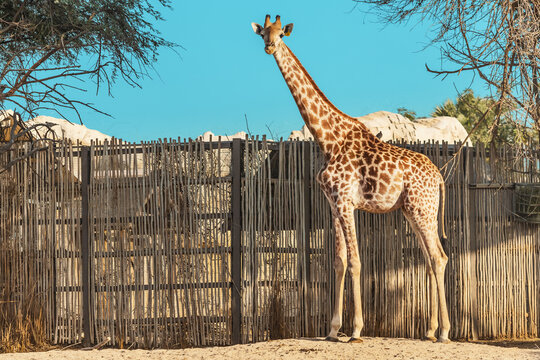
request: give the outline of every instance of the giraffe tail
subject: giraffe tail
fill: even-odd
[[[439,183],[440,188],[441,200],[440,213],[441,217],[441,221],[442,239],[447,239],[447,236],[445,232],[445,219],[444,215],[445,207],[445,185],[444,181],[441,181],[440,185]]]

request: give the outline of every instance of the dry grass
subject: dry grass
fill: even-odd
[[[20,206],[21,191],[19,181],[13,171],[0,175],[0,194],[1,198],[0,209],[0,353],[32,351],[50,349],[51,347],[47,342],[47,332],[45,326],[42,296],[36,287],[39,282],[39,265],[29,251],[21,251],[21,245],[20,238],[14,231],[13,215]]]
[[[18,352],[42,350],[49,349],[50,347],[46,340],[46,335],[44,327],[42,308],[34,295],[29,290],[23,295],[23,301],[7,300],[13,295],[4,291],[2,294],[2,300],[0,300],[0,352]]]
[[[11,266],[18,261],[13,258],[22,256],[13,250],[14,246],[7,240],[0,249],[0,283],[0,353],[7,352],[20,352],[50,349],[47,339],[43,313],[43,307],[35,284],[37,279],[34,279],[34,271],[25,271],[18,262],[19,274],[14,274]],[[22,279],[27,276],[26,282]],[[27,284],[34,284],[32,287]]]
[[[280,275],[282,268],[280,257],[277,251],[278,242],[278,236],[274,233],[272,233],[269,238],[274,249],[274,254],[271,261],[272,263],[272,292],[270,298],[270,315],[271,313],[269,328],[270,339],[274,340],[277,339],[282,339],[287,337],[285,325],[286,324],[284,311],[285,307],[283,301],[281,288]]]

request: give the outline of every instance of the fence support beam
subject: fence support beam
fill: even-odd
[[[90,253],[91,249],[89,233],[89,189],[91,168],[90,153],[90,148],[86,146],[81,148],[81,195],[82,199],[81,204],[81,254],[82,276],[82,304],[83,308],[82,317],[82,323],[84,335],[83,342],[83,346],[90,346],[93,342],[93,336],[90,318],[91,300],[91,264],[92,258]]]
[[[233,139],[231,159],[232,189],[231,187],[231,210],[232,214],[231,219],[231,267],[232,277],[231,296],[232,302],[231,306],[232,324],[232,332],[231,336],[232,344],[237,344],[241,343],[242,338],[242,322],[241,301],[242,297],[241,278],[242,244],[241,240],[242,230],[242,192],[241,187],[242,143],[242,139]]]

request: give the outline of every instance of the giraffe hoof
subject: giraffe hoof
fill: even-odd
[[[326,341],[335,342],[339,342],[338,338],[336,337],[327,336],[325,339]]]
[[[358,338],[352,337],[348,340],[348,343],[363,343],[363,339],[362,338]]]
[[[434,336],[429,336],[427,335],[423,337],[423,340],[426,341],[430,341],[435,342],[439,340]]]
[[[447,338],[440,338],[436,341],[439,343],[446,344],[448,344],[452,342]]]

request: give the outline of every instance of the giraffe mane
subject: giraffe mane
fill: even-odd
[[[289,54],[296,62],[302,72],[310,82],[313,88],[320,97],[336,112],[340,115],[354,121],[360,125],[364,129],[371,133],[364,124],[363,124],[355,118],[345,113],[335,106],[326,96],[320,89],[316,83],[312,78],[309,73],[295,55],[288,47],[285,43],[283,43]]]

